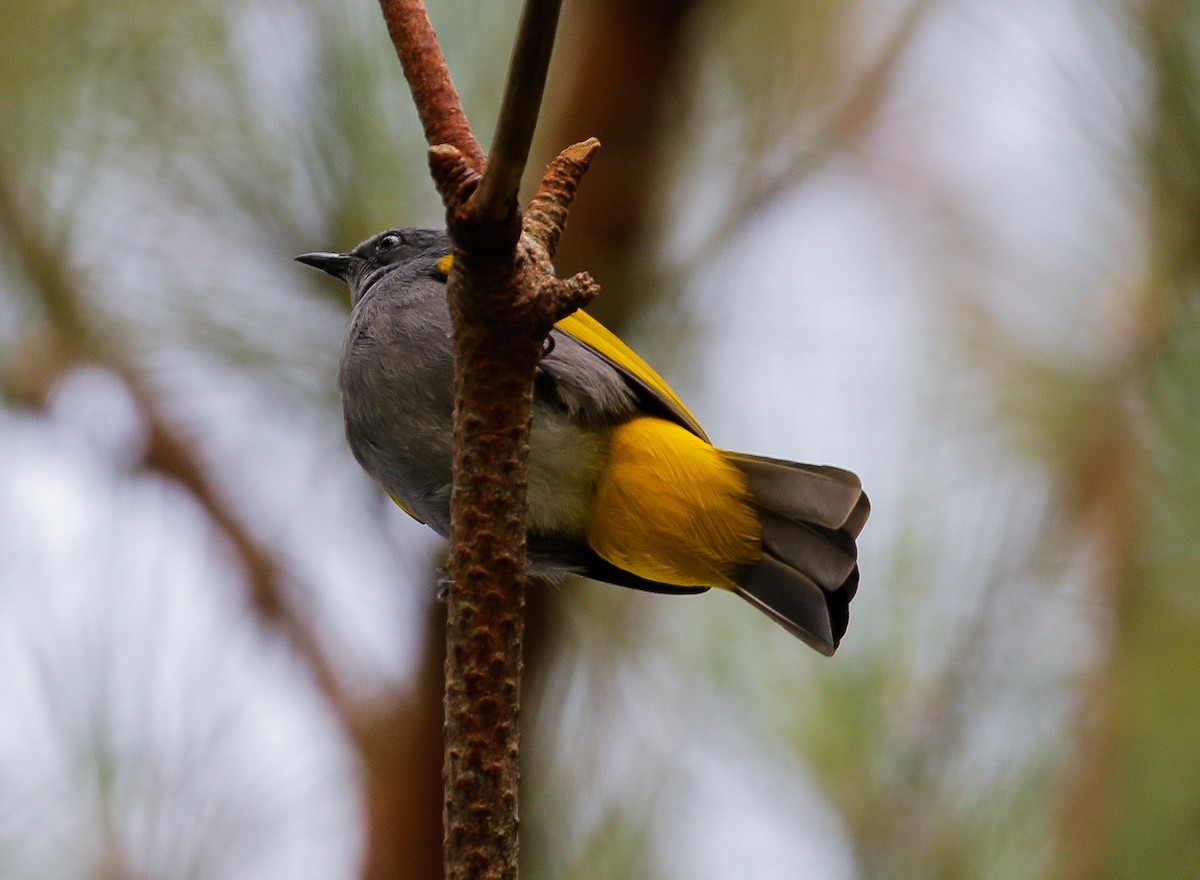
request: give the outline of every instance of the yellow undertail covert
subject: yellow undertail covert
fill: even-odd
[[[719,450],[678,424],[655,417],[638,417],[614,429],[609,460],[598,481],[586,541],[599,556],[618,567],[649,580],[680,586],[707,586],[735,590],[735,576],[761,558],[761,525],[752,504],[745,477]]]

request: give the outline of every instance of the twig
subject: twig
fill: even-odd
[[[484,154],[472,132],[422,0],[379,0],[388,31],[408,82],[429,145],[446,144],[453,146],[466,157],[468,165],[477,172],[482,172],[485,164]]]
[[[524,220],[525,232],[545,249],[547,258],[554,258],[567,218],[567,212],[580,183],[601,143],[594,137],[585,141],[566,148],[549,164]]]
[[[510,62],[510,70],[496,131],[483,178],[472,208],[482,216],[500,221],[510,210],[510,204],[515,204],[538,118],[562,0],[528,0],[524,8]]]
[[[710,252],[721,243],[729,240],[746,220],[765,208],[819,167],[836,150],[851,142],[865,131],[877,115],[889,93],[887,87],[919,28],[929,13],[936,7],[938,0],[912,0],[879,52],[854,85],[850,94],[832,113],[807,145],[793,154],[784,166],[773,173],[765,173],[756,165],[748,182],[737,190],[732,203],[722,213],[722,220],[705,237],[696,253]]]

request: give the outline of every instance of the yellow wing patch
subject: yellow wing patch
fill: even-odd
[[[612,434],[609,462],[597,481],[586,538],[589,546],[605,560],[622,569],[652,581],[679,586],[703,586],[736,589],[735,576],[761,558],[761,525],[752,504],[745,476],[718,449],[681,426],[661,418],[639,417],[616,428]]]
[[[598,321],[585,312],[580,310],[557,322],[556,327],[595,351],[619,369],[633,378],[664,404],[681,423],[700,438],[707,440],[707,436],[696,419],[666,381],[635,352],[618,337]],[[438,260],[436,268],[441,275],[448,277],[453,264],[453,254],[447,254]]]
[[[698,437],[707,440],[707,436],[693,415],[661,376],[619,338],[586,312],[578,311],[556,323],[557,328],[592,349],[625,373],[637,381],[664,404],[685,427]]]

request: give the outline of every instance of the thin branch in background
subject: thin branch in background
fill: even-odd
[[[49,240],[33,224],[46,213],[44,207],[20,196],[7,169],[0,169],[0,235],[12,246],[45,309],[59,346],[75,363],[93,361],[104,365],[119,377],[130,394],[148,431],[148,442],[143,464],[182,484],[206,512],[210,520],[229,541],[244,565],[252,608],[284,633],[291,645],[309,665],[313,679],[348,732],[353,730],[355,713],[350,709],[349,699],[333,671],[333,665],[311,625],[286,599],[286,575],[270,550],[251,533],[202,465],[196,449],[167,418],[140,372],[111,332],[101,332],[85,314],[78,273],[69,272],[59,253],[46,246]]]
[[[888,86],[922,24],[940,0],[912,0],[871,64],[860,76],[847,97],[835,108],[817,133],[781,167],[769,172],[761,162],[755,162],[749,172],[749,179],[737,188],[731,204],[722,213],[719,223],[710,231],[696,252],[709,253],[731,237],[751,217],[768,207],[821,165],[831,154],[853,142],[868,130],[884,105],[890,92]]]
[[[679,77],[692,48],[687,34],[697,13],[707,5],[707,0],[657,0],[653,3],[622,2],[578,3],[571,8],[569,62],[558,95],[538,137],[539,144],[557,144],[576,140],[584,133],[598,136],[606,145],[604,161],[589,173],[589,198],[572,212],[572,235],[563,244],[557,263],[560,269],[586,268],[604,284],[605,295],[589,307],[593,315],[618,332],[636,310],[669,294],[672,280],[663,278],[667,263],[651,258],[667,169],[661,158],[680,151],[677,129],[666,121],[679,110]],[[538,594],[535,603],[552,602],[551,594]]]
[[[338,676],[334,663],[309,616],[297,606],[288,589],[289,575],[271,548],[256,537],[204,465],[196,445],[166,416],[139,369],[118,341],[121,334],[99,328],[85,306],[81,276],[62,261],[58,238],[45,235],[45,206],[19,192],[8,170],[0,166],[0,236],[16,256],[46,312],[49,328],[37,338],[39,358],[5,364],[6,379],[30,405],[40,405],[56,378],[82,362],[95,362],[112,371],[126,386],[148,434],[142,465],[178,483],[205,512],[209,521],[226,540],[243,569],[249,606],[266,626],[282,634],[292,651],[308,668],[313,683],[362,761],[364,809],[367,826],[363,880],[378,880],[399,875],[401,867],[414,879],[441,876],[440,864],[433,871],[426,840],[416,836],[424,796],[435,796],[436,787],[416,784],[430,757],[425,742],[428,729],[440,730],[440,723],[429,723],[422,713],[425,662],[411,693],[389,693],[370,705],[355,700]],[[389,820],[399,814],[406,818],[399,828]],[[432,664],[440,667],[440,649]],[[432,856],[439,862],[436,844]]]

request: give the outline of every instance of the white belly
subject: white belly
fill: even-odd
[[[530,533],[581,538],[585,533],[597,477],[607,461],[608,431],[601,429],[589,430],[570,423],[554,414],[541,413],[541,418],[535,417],[532,433],[528,495],[529,516],[528,525]]]

